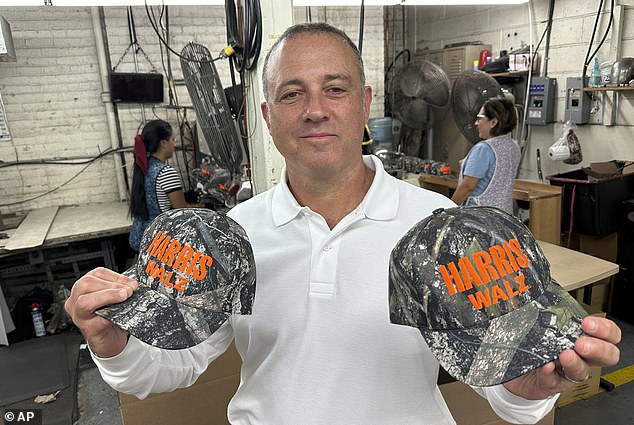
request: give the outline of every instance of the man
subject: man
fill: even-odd
[[[454,424],[436,384],[439,366],[417,329],[390,324],[388,308],[388,265],[391,248],[410,227],[437,208],[455,206],[446,198],[390,177],[376,158],[361,156],[362,131],[369,115],[372,90],[366,86],[359,51],[345,34],[326,24],[303,24],[289,28],[272,48],[264,64],[264,87],[266,98],[261,110],[277,147],[287,161],[280,185],[235,207],[229,214],[247,230],[256,259],[257,283],[252,316],[231,316],[211,338],[189,349],[169,352],[145,344],[93,313],[97,307],[127,299],[137,283],[108,270],[99,268],[82,277],[74,286],[66,308],[85,335],[103,378],[116,389],[143,397],[152,392],[168,391],[192,384],[208,363],[220,355],[233,339],[243,360],[241,383],[227,410],[231,424]],[[505,419],[532,422],[548,412],[556,399],[551,396],[572,385],[550,364],[504,385],[479,390]],[[575,350],[566,350],[560,358],[569,378],[580,380],[587,376],[590,364],[614,364],[618,359],[619,329],[607,319],[587,318],[584,323],[586,333],[595,337],[580,337]]]

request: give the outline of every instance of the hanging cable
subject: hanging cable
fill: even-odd
[[[548,74],[549,52],[550,48],[550,40],[553,20],[555,0],[549,0],[549,5],[546,32],[546,40],[544,54],[544,68],[543,75],[546,77]],[[541,39],[536,50],[537,51],[541,42]]]
[[[136,29],[132,12],[132,8],[128,7],[127,9],[128,25],[130,41],[130,45],[136,48],[138,48],[138,41],[136,35]],[[135,51],[136,54],[139,51]]]
[[[526,142],[528,138],[528,134],[526,122],[530,92],[531,81],[532,77],[533,63],[528,63],[528,74],[523,108],[522,122],[517,124],[521,125],[520,140],[519,140],[521,152],[522,157],[526,147]],[[529,57],[533,58],[533,16],[532,1],[527,2],[529,22]]]
[[[361,55],[363,47],[364,23],[365,10],[364,7],[364,0],[361,0],[360,12],[359,27],[358,49]]]
[[[261,48],[262,38],[262,18],[259,0],[245,0],[242,32],[239,31],[239,23],[235,4],[233,0],[225,0],[226,27],[227,33],[227,44],[232,47],[235,53],[230,58],[234,65],[237,72],[249,71],[254,69],[257,64]]]
[[[581,75],[584,88],[585,86],[585,77],[587,70],[588,65],[591,59],[589,59],[597,29],[600,16],[604,1],[600,0],[600,2],[595,20],[591,37],[589,41],[588,48],[584,62],[582,74]]]
[[[166,49],[166,54],[164,55],[163,44],[159,43],[162,65],[167,78],[168,88],[169,105],[173,106],[178,104],[176,92],[174,85],[174,81],[171,64],[171,59],[168,51]],[[159,21],[163,37],[168,46],[169,44],[169,11],[168,6],[162,6]],[[167,62],[167,67],[163,61],[164,56]]]
[[[172,48],[167,41],[162,36],[158,27],[157,20],[154,13],[145,1],[146,14],[151,25],[160,42],[173,54],[180,58],[180,59],[187,60],[194,62],[214,62],[220,59],[223,59],[232,55],[233,51],[229,46],[225,48],[220,52],[218,56],[207,59],[200,60],[188,58],[184,58],[181,54]]]
[[[615,1],[611,0],[610,18],[609,19],[608,25],[601,39],[601,40],[595,49],[587,60],[586,65],[589,66],[589,65],[592,60],[604,43],[611,28],[614,19],[614,15]]]
[[[71,158],[67,159],[37,160],[31,160],[15,162],[0,162],[0,168],[21,165],[38,165],[45,164],[68,165],[85,165],[79,171],[64,182],[54,188],[33,197],[18,201],[0,204],[0,207],[4,207],[22,204],[31,201],[41,198],[54,192],[69,184],[85,171],[88,167],[98,160],[110,154],[118,152],[128,151],[132,149],[131,147],[127,148],[120,148],[116,149],[110,148],[91,158],[84,161],[67,162],[65,161],[74,160]]]

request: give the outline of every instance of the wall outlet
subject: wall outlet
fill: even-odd
[[[500,50],[506,50],[509,54],[527,45],[524,35],[521,30],[515,29],[504,29],[500,31]]]

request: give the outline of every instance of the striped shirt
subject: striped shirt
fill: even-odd
[[[162,213],[173,208],[169,199],[168,194],[175,191],[182,190],[182,184],[179,176],[173,167],[166,165],[159,173],[156,180],[156,190],[157,200]]]

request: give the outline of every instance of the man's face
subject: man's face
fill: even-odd
[[[361,146],[364,126],[368,118],[371,99],[371,88],[361,86],[361,77],[352,49],[342,41],[329,34],[301,34],[285,41],[269,59],[268,74],[268,102],[261,105],[263,115],[277,148],[285,158],[289,177],[299,173],[313,177],[330,176],[361,160]]]

